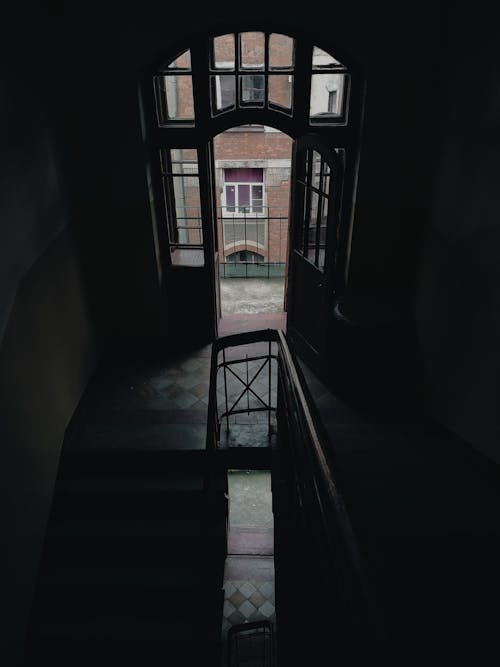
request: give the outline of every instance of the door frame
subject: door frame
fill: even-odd
[[[344,163],[339,152],[328,145],[324,138],[316,133],[308,133],[296,139],[293,147],[290,198],[290,243],[288,263],[288,285],[287,334],[298,353],[320,373],[325,364],[327,352],[329,313],[339,286],[338,269],[342,198],[344,179]],[[297,306],[295,297],[298,293],[298,282],[301,278],[316,282],[316,290],[310,292],[311,299],[317,299],[318,317],[317,316],[318,337],[314,345],[297,325]],[[324,245],[324,262],[322,271],[318,266],[320,220],[322,203],[325,197],[328,201],[327,221]],[[304,245],[304,235],[309,234],[310,212],[310,197],[313,192],[319,192],[315,224],[317,237],[314,243]],[[320,156],[320,179],[316,188],[311,182],[315,153]],[[322,191],[324,162],[329,166],[330,179],[327,193]],[[316,249],[314,262],[308,257],[310,245]],[[306,255],[300,251],[299,247],[306,248]],[[304,219],[308,223],[304,229]]]
[[[270,125],[295,138],[313,130],[329,141],[331,146],[346,148],[344,190],[348,195],[342,203],[341,250],[338,266],[346,282],[348,269],[358,170],[366,84],[364,69],[343,47],[313,31],[298,31],[274,21],[260,18],[219,23],[217,31],[210,28],[180,31],[177,39],[164,54],[158,54],[154,61],[145,66],[138,86],[139,112],[144,142],[149,200],[151,210],[152,232],[160,298],[158,305],[161,312],[163,333],[169,334],[177,316],[175,305],[171,303],[171,293],[177,291],[184,273],[193,273],[193,284],[197,283],[199,293],[193,288],[193,310],[200,309],[200,338],[213,339],[217,334],[217,325],[220,314],[220,302],[215,281],[217,238],[206,255],[204,270],[189,267],[178,270],[170,261],[163,188],[159,167],[158,148],[165,148],[206,147],[208,141],[229,127],[250,123]],[[224,113],[212,113],[208,83],[211,76],[218,73],[210,65],[210,46],[212,37],[232,33],[236,35],[246,31],[264,32],[266,41],[272,33],[287,35],[294,39],[295,55],[293,77],[293,93],[290,113],[272,105],[255,108],[244,105],[236,105],[235,109]],[[313,50],[316,46],[339,58],[348,72],[348,93],[344,117],[337,123],[332,124],[325,119],[311,121],[310,114],[311,66]],[[157,101],[153,81],[160,74],[166,72],[168,64],[187,49],[191,52],[191,70],[179,73],[193,77],[195,121],[177,121],[161,124],[158,119]],[[178,322],[180,336],[188,323]],[[290,306],[287,296],[288,287],[285,293],[285,310]],[[208,299],[205,290],[211,286],[212,294]]]

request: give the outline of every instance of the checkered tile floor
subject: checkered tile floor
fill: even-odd
[[[226,667],[227,657],[227,636],[229,628],[235,625],[262,620],[268,620],[274,623],[275,617],[274,557],[248,557],[241,559],[229,556],[226,562],[226,572],[230,578],[226,578],[224,584],[225,598],[223,610],[222,633],[222,665]],[[241,577],[237,579],[234,575]]]
[[[223,630],[226,630],[232,625],[266,619],[273,620],[275,615],[274,596],[274,582],[270,581],[239,581],[226,581],[224,585],[225,594]]]
[[[227,556],[224,580],[225,601],[224,599],[222,630],[222,642],[223,664],[225,665],[227,646],[227,633],[231,626],[262,620],[268,620],[275,624],[275,596],[274,573],[274,558],[270,556]]]

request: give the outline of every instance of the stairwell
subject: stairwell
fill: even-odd
[[[223,598],[222,583],[226,544],[226,500],[224,494],[224,476],[207,474],[205,457],[199,452],[166,452],[70,451],[62,455],[34,610],[25,665],[44,663],[55,665],[163,664],[173,660],[183,665],[218,664]]]
[[[129,358],[100,368],[85,394],[67,432],[61,455],[29,626],[23,665],[29,667],[43,663],[55,666],[110,665],[220,664],[220,641],[224,596],[223,581],[227,542],[227,477],[224,469],[214,466],[205,448],[210,358],[206,349],[194,354],[152,362]]]
[[[173,660],[183,665],[218,664],[223,597],[222,582],[226,544],[226,513],[223,476],[209,475],[201,452],[106,452],[70,451],[62,456],[34,610],[25,665],[45,663],[53,665],[163,664]]]

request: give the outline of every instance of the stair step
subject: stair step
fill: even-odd
[[[84,623],[80,620],[55,623],[41,623],[39,629],[40,637],[87,639],[97,638],[136,639],[162,639],[169,642],[182,643],[200,638],[205,632],[208,636],[213,630],[211,623],[202,630],[204,623],[194,624],[192,616],[187,622],[185,617],[180,615],[176,618],[158,619],[142,619],[106,618],[91,620]]]
[[[186,592],[201,585],[205,582],[200,581],[200,572],[195,568],[191,567],[175,568],[122,569],[116,568],[111,569],[97,568],[68,568],[53,572],[48,581],[49,587],[66,586],[92,586],[99,585],[112,587],[125,585],[129,587],[154,585],[160,587],[168,587],[172,590],[180,589]]]
[[[202,533],[202,521],[160,521],[102,520],[69,520],[59,521],[54,527],[54,534],[59,537],[63,536],[114,537],[141,537],[145,536],[184,537],[199,537]]]
[[[127,665],[154,667],[170,662],[185,667],[220,663],[220,640],[224,594],[222,587],[226,551],[227,479],[225,472],[210,477],[208,486],[206,452],[91,452],[62,450],[39,587],[36,592],[30,636],[27,665],[46,662],[54,667]]]
[[[93,539],[85,535],[67,535],[51,542],[48,556],[52,561],[53,567],[82,565],[86,567],[113,567],[126,568],[171,566],[175,564],[199,563],[201,554],[204,562],[219,558],[225,553],[226,541],[225,535],[212,537],[202,536],[172,536],[144,535],[139,538],[135,536],[99,536]]]
[[[168,478],[172,472],[174,477],[185,475],[192,476],[196,473],[202,473],[206,470],[207,454],[206,450],[174,451],[136,451],[114,450],[77,450],[63,449],[60,459],[59,468],[59,478],[64,479],[80,478],[88,474],[99,475],[109,474],[111,477],[129,474],[132,477],[163,475]]]
[[[88,637],[49,634],[34,640],[27,655],[26,665],[35,665],[46,664],[52,667],[90,667],[113,667],[118,664],[122,667],[136,667],[143,665],[150,667],[165,667],[165,665],[182,665],[182,667],[198,667],[202,665],[217,665],[221,663],[219,637],[202,636],[196,633],[187,637],[181,633],[175,638],[152,635],[145,636]]]
[[[201,518],[207,513],[213,516],[224,516],[227,508],[227,501],[222,492],[215,493],[201,492],[196,492],[176,492],[158,493],[154,492],[128,493],[105,493],[101,492],[91,493],[72,493],[56,494],[53,506],[53,519],[57,521],[72,517],[76,520],[89,519],[93,516],[99,517],[99,521],[104,519],[108,520],[112,518],[131,520],[164,520],[171,516],[183,518],[194,514]]]
[[[101,493],[109,495],[114,493],[133,492],[155,492],[159,493],[172,492],[202,492],[204,487],[204,480],[202,475],[173,475],[169,476],[160,474],[138,475],[122,474],[113,476],[109,473],[100,474],[89,472],[77,477],[63,479],[58,486],[58,492],[89,494]]]
[[[138,586],[114,586],[89,585],[85,586],[52,586],[45,588],[42,623],[64,623],[69,622],[94,623],[100,626],[110,621],[117,623],[120,619],[128,623],[133,620],[139,623],[166,621],[170,624],[193,619],[194,609],[196,617],[212,624],[215,611],[214,596],[217,600],[218,589],[211,590],[206,587],[173,590],[169,588],[156,585]]]

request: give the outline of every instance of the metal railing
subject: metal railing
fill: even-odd
[[[222,242],[220,268],[220,278],[239,277],[245,278],[256,277],[264,278],[284,278],[288,249],[288,236],[289,220],[288,215],[270,214],[280,208],[259,205],[258,207],[236,207],[220,206],[217,218],[218,225],[222,232]],[[231,257],[242,252],[246,254],[251,253],[248,259],[231,259]]]
[[[207,438],[207,449],[218,452],[222,421],[233,415],[240,411],[275,414],[277,434],[276,444],[272,444],[274,465],[275,488],[284,489],[276,503],[276,525],[288,525],[285,548],[277,549],[291,554],[288,577],[291,589],[289,609],[295,608],[294,595],[302,596],[302,604],[308,606],[321,605],[310,586],[311,576],[306,577],[301,591],[297,570],[314,574],[314,580],[321,583],[321,598],[331,602],[331,618],[348,652],[362,635],[364,640],[374,642],[379,634],[377,612],[356,537],[334,472],[335,466],[329,441],[315,409],[300,368],[296,362],[282,331],[268,329],[220,338],[213,343]],[[260,364],[258,373],[240,378],[242,390],[231,405],[221,393],[222,411],[218,408],[217,385],[218,376],[224,377],[237,362],[236,348],[257,343],[269,346],[267,353],[247,357]],[[271,363],[276,364],[276,402],[255,400],[253,405],[238,406],[245,395],[252,392],[253,384],[265,368],[267,374]],[[299,620],[291,612],[289,631],[300,633],[301,624],[310,622],[309,632],[313,633],[317,619]],[[238,360],[245,368],[247,356]],[[278,563],[286,562],[286,557],[278,556]],[[233,351],[231,358],[227,357],[229,349]],[[271,350],[272,343],[277,352]]]
[[[228,430],[233,416],[244,414],[257,414],[265,416],[270,432],[272,419],[277,410],[275,386],[277,375],[277,341],[272,333],[262,339],[262,332],[258,332],[256,336],[252,333],[227,336],[215,342],[212,349],[211,380],[211,395],[209,401],[209,411],[213,413],[213,425],[218,444],[220,440],[221,428],[224,421]],[[250,346],[250,353],[246,352],[242,357],[233,351],[243,346]]]

